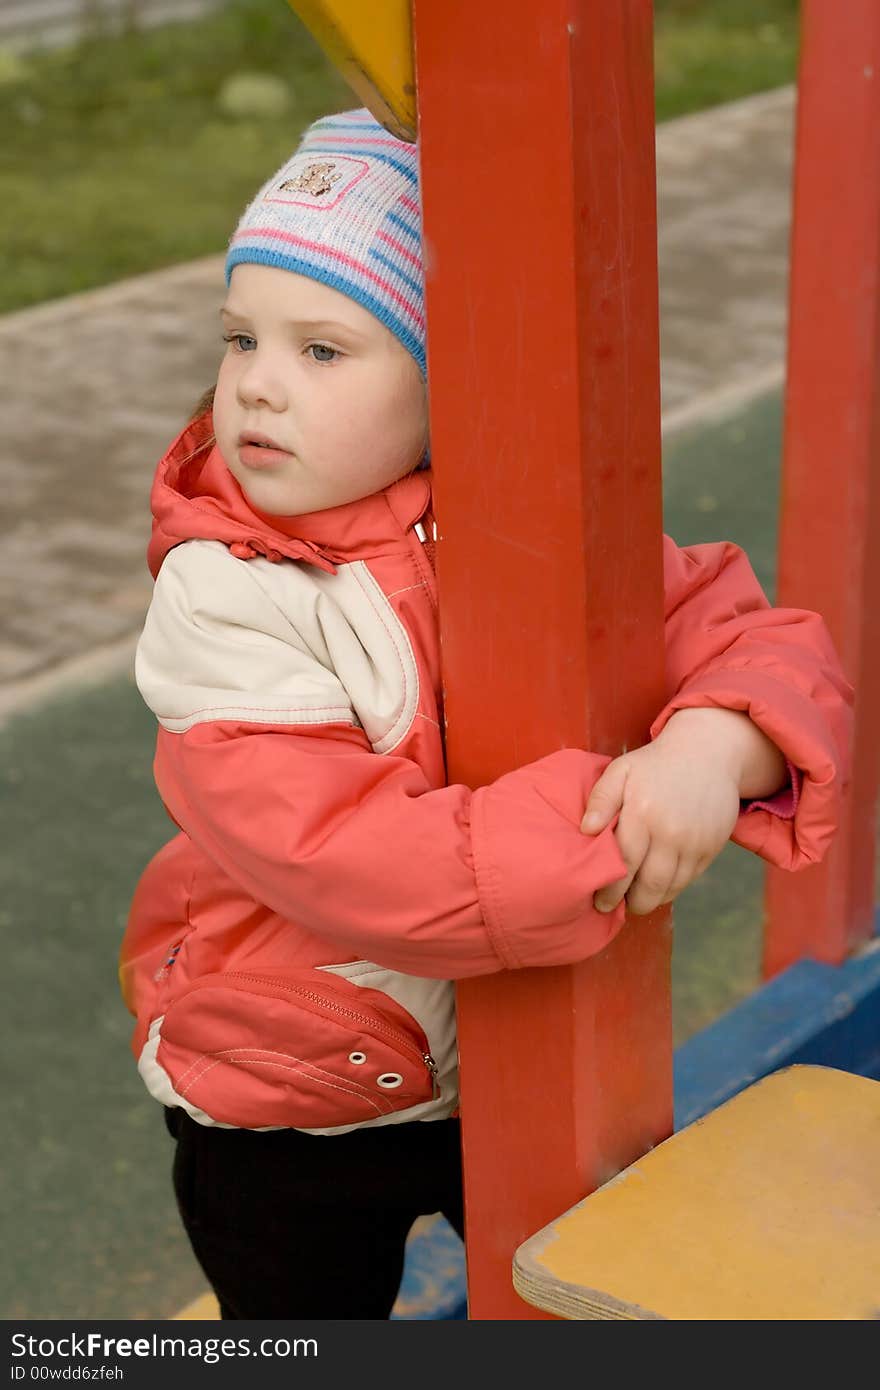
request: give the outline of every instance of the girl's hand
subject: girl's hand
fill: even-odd
[[[778,750],[743,713],[716,709],[683,710],[672,716],[655,741],[615,759],[606,769],[591,793],[580,829],[595,835],[619,815],[615,838],[630,872],[627,877],[601,889],[593,898],[599,911],[611,911],[625,895],[630,912],[643,915],[671,901],[704,871],[728,841],[739,814],[741,796],[764,795],[776,790],[784,777],[784,760]]]

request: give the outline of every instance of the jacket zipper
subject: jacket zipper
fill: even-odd
[[[432,565],[425,560],[424,548],[428,538],[425,528],[421,521],[417,521],[410,529],[420,543],[416,545],[410,544],[415,557],[417,568],[426,581],[426,586],[434,608],[437,608],[436,576]],[[436,521],[432,518],[432,539],[436,544],[437,536],[437,528]]]
[[[237,971],[222,972],[228,978],[235,978],[270,985],[319,1004],[362,1024],[370,1031],[382,1033],[399,1045],[401,1050],[419,1058],[431,1077],[433,1098],[439,1098],[440,1092],[437,1063],[429,1051],[422,1052],[414,1045],[406,1034],[390,1025],[379,1022],[347,1006],[326,998],[324,994],[297,985],[282,985],[273,979]],[[332,990],[326,991],[332,995]]]

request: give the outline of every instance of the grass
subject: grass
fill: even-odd
[[[97,36],[74,48],[32,55],[19,66],[9,59],[7,79],[0,87],[0,115],[5,133],[0,161],[0,186],[5,217],[0,265],[0,312],[223,249],[233,223],[260,184],[281,162],[308,121],[348,100],[347,89],[282,0],[246,0],[202,19],[132,34]],[[226,115],[217,100],[230,75],[259,73],[280,78],[286,110],[245,116]]]
[[[663,120],[789,83],[796,77],[799,0],[655,0],[655,75],[657,119]]]
[[[228,6],[201,19],[137,33],[96,33],[73,48],[19,55],[0,50],[0,120],[4,134],[0,156],[0,206],[5,209],[0,248],[0,313],[224,249],[233,222],[259,185],[280,163],[310,119],[353,101],[351,94],[283,0],[233,0]],[[660,120],[792,80],[795,71],[797,0],[656,0],[657,109]],[[222,100],[229,80],[247,73],[275,79],[236,115]]]

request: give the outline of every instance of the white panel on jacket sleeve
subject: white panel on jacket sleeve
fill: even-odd
[[[193,540],[174,548],[163,561],[136,654],[135,673],[139,691],[162,725],[171,732],[182,732],[199,723],[223,720],[284,724],[359,723],[339,678],[311,653],[292,623],[265,592],[247,561],[237,560],[221,542]]]
[[[419,671],[409,634],[365,561],[340,564],[335,575],[299,563],[274,564],[261,557],[247,563],[255,582],[261,586],[266,597],[294,625],[297,640],[325,667],[336,675],[356,716],[376,753],[389,753],[404,739],[413,722],[419,703]]]
[[[365,561],[341,564],[334,575],[295,560],[273,563],[263,557],[240,561],[220,541],[190,540],[170,550],[161,567],[135,660],[136,680],[146,702],[169,732],[182,732],[198,723],[220,720],[285,724],[345,722],[362,728],[376,753],[391,753],[407,735],[419,706],[419,671],[409,634]]]

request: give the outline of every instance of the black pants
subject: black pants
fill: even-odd
[[[407,1234],[416,1216],[441,1211],[460,1236],[463,1230],[459,1120],[394,1124],[335,1136],[310,1135],[291,1129],[266,1132],[201,1126],[180,1109],[165,1108],[166,1125],[177,1141],[172,1175],[178,1207],[193,1250],[216,1295],[223,1319],[387,1319],[399,1289]]]

